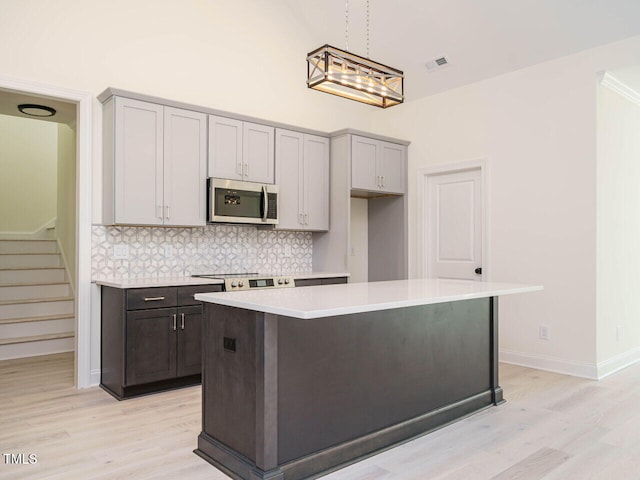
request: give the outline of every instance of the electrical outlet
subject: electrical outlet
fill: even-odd
[[[292,250],[291,245],[285,244],[284,247],[284,256],[287,257],[291,257],[292,255]]]
[[[129,246],[125,244],[122,244],[118,245],[114,245],[113,248],[113,259],[127,259],[129,256]]]
[[[549,340],[549,327],[545,325],[540,325],[539,328],[539,339],[544,340]]]
[[[171,245],[164,245],[164,256],[168,258],[173,256],[173,250]]]

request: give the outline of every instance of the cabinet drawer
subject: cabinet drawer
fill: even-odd
[[[178,303],[180,306],[195,305],[199,305],[202,303],[194,299],[194,295],[198,293],[203,293],[218,292],[222,291],[222,284],[209,284],[207,285],[185,286],[178,287],[178,294],[177,292]]]
[[[318,278],[316,279],[296,279],[295,282],[295,286],[297,287],[312,286],[317,286],[322,285],[322,280]]]
[[[323,278],[322,281],[322,285],[340,284],[344,284],[348,282],[346,277],[336,277],[334,278]]]
[[[127,310],[134,310],[177,306],[177,287],[157,287],[155,288],[133,289],[127,290]]]

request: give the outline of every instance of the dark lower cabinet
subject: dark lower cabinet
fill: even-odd
[[[296,287],[311,286],[327,285],[334,284],[342,284],[347,283],[347,277],[331,277],[327,278],[318,278],[300,279],[296,279],[295,282]]]
[[[183,287],[164,287],[140,289],[121,289],[102,286],[102,313],[101,386],[118,399],[200,383],[201,377],[202,326],[203,306],[192,297],[196,294],[223,290],[221,284]]]

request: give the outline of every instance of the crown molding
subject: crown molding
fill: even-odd
[[[608,72],[606,72],[602,75],[601,84],[639,106],[640,106],[640,94],[635,90],[624,83]]]

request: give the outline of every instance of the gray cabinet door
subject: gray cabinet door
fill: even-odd
[[[202,348],[202,329],[203,307],[200,305],[196,306],[184,307],[178,309],[177,352],[177,377],[192,375],[201,373],[202,356],[201,352]]]
[[[275,180],[274,175],[275,150],[274,141],[274,128],[268,126],[252,123],[244,122],[243,129],[243,162],[242,167],[244,180],[249,181],[269,184],[273,184]]]
[[[386,142],[380,142],[380,160],[379,167],[377,171],[381,178],[381,190],[391,193],[405,193],[405,157],[406,147],[402,145]]]
[[[202,226],[206,224],[206,120],[206,115],[196,112],[180,109],[165,107],[164,112],[164,225]]]
[[[303,151],[303,133],[280,129],[276,129],[276,183],[279,188],[278,200],[279,214],[279,223],[276,228],[282,229],[297,230],[303,228]]]
[[[126,374],[125,385],[135,385],[174,378],[176,374],[176,354],[177,310],[173,308],[161,308],[157,309],[130,311],[126,315]]]
[[[114,224],[163,225],[163,106],[124,98],[115,98],[114,140],[114,176],[113,180]]]
[[[242,180],[243,176],[243,122],[238,120],[210,115],[209,118],[209,141],[208,176],[213,177],[229,179]]]
[[[329,230],[329,139],[312,135],[304,134],[304,186],[303,221],[305,230],[324,231]]]
[[[379,162],[380,142],[375,140],[353,135],[352,140],[352,156],[351,163],[352,171],[351,188],[363,190],[379,190],[380,180],[377,171],[377,167]]]

